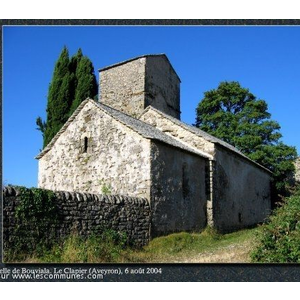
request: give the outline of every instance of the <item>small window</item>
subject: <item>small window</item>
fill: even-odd
[[[87,153],[88,145],[88,139],[86,136],[84,139],[84,151],[82,152]]]
[[[189,186],[188,174],[187,169],[187,165],[185,162],[182,167],[182,194],[184,199],[188,198],[189,196],[190,191]]]
[[[238,217],[239,223],[242,223],[242,214],[240,213],[239,212]]]

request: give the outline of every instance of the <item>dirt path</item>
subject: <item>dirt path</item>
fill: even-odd
[[[210,251],[206,251],[189,257],[185,257],[175,262],[178,263],[250,263],[250,253],[253,248],[252,240],[248,240],[244,242],[237,244],[233,244],[225,247],[221,247],[217,249]]]

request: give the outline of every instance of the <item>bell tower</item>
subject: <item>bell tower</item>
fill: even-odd
[[[100,74],[100,102],[134,117],[138,117],[143,112],[146,107],[150,105],[159,110],[180,120],[180,80],[165,54],[159,54],[157,55],[146,55],[138,57],[122,62],[103,68],[99,70]]]

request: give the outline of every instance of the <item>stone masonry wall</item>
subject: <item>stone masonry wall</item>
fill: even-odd
[[[114,195],[110,196],[81,193],[55,192],[56,198],[55,203],[58,209],[59,224],[57,228],[57,238],[64,238],[74,231],[82,236],[87,236],[101,226],[126,233],[130,241],[138,246],[146,245],[149,241],[150,237],[150,207],[147,199]],[[12,187],[8,187],[3,189],[3,233],[4,249],[8,249],[15,246],[11,244],[13,237],[15,225],[15,212],[16,206],[21,199],[18,190]],[[36,225],[32,224],[33,228]]]
[[[216,160],[214,167],[213,190],[213,200],[212,204],[213,216],[213,224],[216,229],[221,232],[227,232],[255,225],[265,220],[271,212],[271,174],[255,166],[246,160],[222,147],[218,145],[217,149]]]
[[[144,93],[145,87],[145,70],[146,58],[140,58],[124,64],[101,71],[100,76],[100,102],[132,116],[135,117],[142,113],[145,107],[144,99],[145,97]]]
[[[209,193],[207,204],[207,223],[220,231],[230,231],[250,226],[261,222],[267,217],[270,212],[271,206],[270,174],[256,166],[244,158],[238,155],[195,134],[176,124],[155,110],[151,108],[141,115],[140,119],[156,127],[191,147],[210,155],[210,164],[205,175],[209,177]]]
[[[207,140],[192,133],[182,127],[178,125],[166,118],[162,115],[154,110],[150,108],[140,117],[141,120],[159,129],[165,133],[169,135],[183,143],[199,151],[201,151],[213,157],[215,153],[215,147],[213,143],[208,141]]]
[[[180,80],[170,64],[164,56],[149,56],[146,60],[146,68],[145,89],[146,95],[145,104],[145,108],[150,105],[163,112],[176,118],[180,120]]]
[[[100,102],[134,117],[138,117],[143,112],[146,107],[150,105],[180,120],[180,80],[173,69],[169,62],[164,55],[157,55],[153,56],[149,56],[141,57],[118,65],[109,67],[100,71]]]
[[[172,148],[167,145],[153,140],[151,148],[152,165],[151,172],[152,176],[151,199],[150,203],[151,205],[152,218],[151,233],[153,237],[181,231],[200,231],[207,225],[206,214],[206,206],[207,200],[206,189],[206,171],[208,160],[204,158],[191,153]]]
[[[55,191],[71,191],[86,192],[101,195],[103,188],[107,188],[113,194],[117,194],[140,197],[149,199],[150,195],[150,141],[142,137],[138,134],[121,123],[116,121],[91,102],[88,102],[63,133],[59,137],[50,150],[39,159],[39,166],[38,187]],[[84,151],[85,138],[87,138],[88,143],[87,152]]]
[[[208,158],[213,159],[215,155],[215,144],[187,130],[181,126],[176,124],[158,112],[151,108],[141,115],[140,119],[145,122],[159,129],[165,133],[169,135],[190,147],[202,152],[206,155],[211,156]],[[210,226],[213,226],[212,206],[213,188],[213,175],[212,165],[215,161],[210,161],[210,165],[206,169],[206,175],[202,174],[208,182],[207,191],[207,221]]]

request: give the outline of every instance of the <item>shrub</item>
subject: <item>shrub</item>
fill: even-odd
[[[283,205],[275,210],[267,223],[261,227],[261,230],[259,234],[259,246],[252,252],[251,256],[253,262],[280,263],[291,263],[300,262],[300,187],[292,197],[285,199]]]

